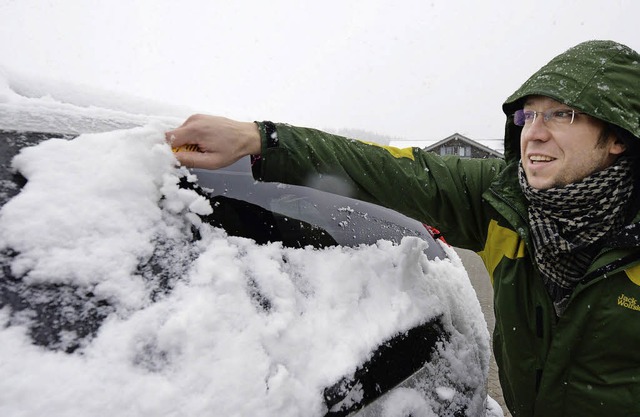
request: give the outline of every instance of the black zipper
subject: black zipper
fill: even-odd
[[[541,305],[537,305],[535,310],[536,332],[536,336],[541,339],[543,338],[543,310]],[[542,379],[542,374],[543,370],[541,368],[537,368],[535,375],[535,392],[538,394]]]

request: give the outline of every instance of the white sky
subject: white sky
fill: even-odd
[[[85,84],[245,120],[271,120],[328,129],[358,128],[403,139],[439,140],[456,132],[477,140],[502,137],[504,118],[499,106],[530,74],[557,54],[582,41],[595,38],[612,39],[640,50],[637,28],[640,4],[637,0],[543,0],[523,2],[492,0],[422,0],[310,1],[276,0],[268,1],[176,0],[0,0],[0,66],[12,71]]]

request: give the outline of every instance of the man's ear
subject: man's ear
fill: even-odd
[[[615,135],[613,134],[612,134],[609,140],[610,145],[609,146],[609,153],[613,155],[619,155],[626,151],[627,147],[625,143]]]

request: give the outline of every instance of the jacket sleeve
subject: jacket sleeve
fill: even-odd
[[[258,124],[262,135],[262,154],[253,164],[253,175],[257,180],[279,182],[307,186],[367,201],[393,209],[410,217],[438,228],[452,245],[477,251],[483,247],[488,221],[487,208],[481,196],[504,166],[504,161],[500,159],[466,159],[455,157],[444,157],[416,148],[402,149],[371,144],[330,134],[313,129],[265,122]]]

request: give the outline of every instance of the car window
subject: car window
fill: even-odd
[[[270,227],[278,228],[290,235],[293,221],[303,222],[307,227],[303,231],[311,230],[315,232],[320,229],[338,245],[355,246],[362,244],[375,244],[378,240],[383,239],[398,243],[406,236],[417,236],[429,243],[426,252],[429,259],[445,259],[446,255],[440,246],[421,223],[391,210],[369,203],[301,186],[256,182],[251,175],[248,160],[244,159],[226,169],[211,171],[198,169],[191,171],[198,177],[197,188],[210,197],[223,196],[248,202],[255,207],[260,207],[276,216]],[[260,241],[257,235],[255,240]]]
[[[368,361],[360,365],[353,375],[344,378],[324,390],[325,402],[329,411],[325,416],[338,417],[347,416],[369,404],[395,387],[420,370],[432,357],[437,343],[446,341],[447,337],[441,321],[443,317],[437,317],[410,330],[399,334],[383,344],[373,353]]]

